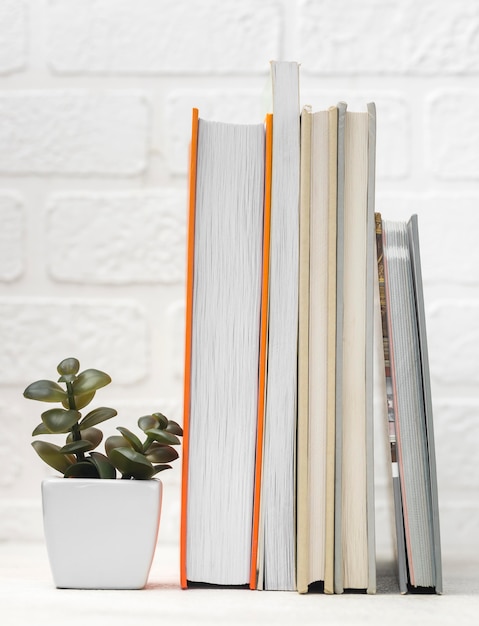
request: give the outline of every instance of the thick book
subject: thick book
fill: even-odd
[[[267,143],[265,124],[239,125],[207,121],[200,118],[194,109],[191,148],[184,404],[184,430],[181,527],[181,586],[185,587],[192,583],[241,586],[249,586],[251,573],[258,411],[261,394],[260,366],[264,368],[264,346],[260,348],[260,338],[266,339],[262,323],[262,302],[264,291],[264,257],[265,183],[265,152]]]
[[[377,214],[378,264],[382,294],[381,299],[389,432],[397,543],[398,577],[401,592],[428,591],[442,594],[442,573],[440,539],[437,482],[431,393],[417,215],[412,216],[408,223],[383,220]]]
[[[375,145],[376,117],[374,104],[369,104],[366,112],[349,112],[345,103],[339,103],[338,108],[337,265],[336,368],[336,407],[335,524],[334,591],[339,594],[348,589],[361,590],[374,594],[376,586],[374,518],[373,442],[373,348],[375,234],[374,217]]]

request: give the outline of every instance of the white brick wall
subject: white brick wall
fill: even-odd
[[[3,0],[0,4],[0,462],[0,539],[41,538],[39,480],[49,472],[30,449],[30,432],[39,421],[40,405],[22,399],[23,388],[35,378],[54,376],[56,364],[66,355],[78,355],[84,367],[101,367],[112,373],[113,384],[101,393],[101,403],[117,407],[124,423],[133,426],[139,414],[160,408],[181,421],[183,348],[186,186],[191,107],[198,106],[203,117],[241,122],[262,120],[269,107],[269,60],[283,58],[301,61],[301,101],[322,109],[342,98],[354,109],[373,99],[378,109],[377,208],[392,219],[419,213],[432,371],[444,552],[456,556],[479,549],[479,477],[474,460],[478,441],[479,381],[475,358],[479,351],[479,127],[479,4],[474,0],[262,0],[68,0]],[[166,485],[161,541],[175,541],[178,531],[180,464],[164,478]],[[378,549],[386,547],[384,481],[378,478]]]
[[[114,194],[83,193],[55,195],[51,200],[47,217],[47,265],[50,276],[56,280],[69,283],[100,284],[108,286],[146,283],[155,284],[176,284],[184,281],[184,261],[186,253],[186,194],[183,190],[169,189],[155,191]]]
[[[0,74],[16,71],[24,69],[26,60],[27,40],[27,13],[25,3],[21,0],[4,0],[0,6]]]
[[[48,16],[49,24],[49,61],[53,69],[59,73],[132,73],[201,74],[262,73],[264,65],[263,56],[276,57],[280,51],[281,15],[282,3],[275,0],[243,0],[239,2],[232,0],[203,0],[199,3],[183,0],[71,0],[67,3],[57,0],[50,0]]]
[[[23,270],[24,263],[23,254],[24,222],[22,201],[18,195],[5,193],[0,192],[0,222],[2,226],[0,232],[0,281],[5,282],[9,282],[14,281],[19,278]]]
[[[479,103],[479,90],[449,89],[448,91],[442,90],[431,95],[427,102],[427,117],[430,121],[428,127],[427,156],[431,166],[431,170],[438,179],[451,180],[477,180],[479,176],[479,154],[477,147],[479,140],[479,118],[477,114]],[[454,123],[449,122],[454,119]]]
[[[0,172],[6,174],[45,174],[102,176],[107,175],[138,175],[146,169],[146,155],[151,127],[149,123],[146,99],[140,94],[133,95],[122,92],[86,91],[73,89],[61,92],[40,90],[5,93],[0,97]]]

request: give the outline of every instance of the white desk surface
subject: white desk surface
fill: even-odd
[[[179,586],[178,547],[172,545],[158,545],[148,584],[143,591],[106,591],[60,590],[53,586],[44,544],[25,544],[3,543],[0,547],[0,623],[4,626],[87,626],[154,626],[210,625],[269,624],[276,626],[318,624],[322,626],[351,624],[372,626],[382,624],[408,626],[444,625],[463,626],[479,624],[479,560],[467,563],[444,560],[444,594],[440,596],[432,595],[399,595],[393,577],[387,568],[378,568],[378,593],[373,596],[354,594],[327,596],[320,594],[301,595],[294,592],[266,592],[232,589],[210,589],[200,588],[181,590]]]

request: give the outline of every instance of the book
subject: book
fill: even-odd
[[[374,345],[382,331],[389,444],[394,501],[400,591],[442,591],[439,521],[430,387],[417,221],[414,216],[408,225],[384,221],[375,211],[376,110],[372,103],[363,111],[349,111],[345,102],[318,112],[307,106],[299,110],[299,64],[272,61],[273,111],[263,123],[241,125],[204,120],[193,110],[190,177],[184,404],[184,429],[180,558],[181,587],[201,584],[271,590],[323,591],[329,594],[350,590],[376,593],[374,508],[373,383]]]
[[[270,247],[271,223],[271,191],[272,169],[272,137],[273,117],[269,113],[266,117],[265,168],[265,193],[263,231],[263,260],[262,299],[260,329],[259,363],[258,382],[258,400],[255,478],[253,509],[253,527],[249,585],[251,589],[257,589],[258,561],[260,550],[259,540],[260,534],[260,521],[261,487],[263,456],[264,423],[266,392],[267,359],[268,343],[269,285]]]
[[[271,67],[273,94],[273,119],[271,219],[269,259],[267,371],[265,393],[264,423],[262,441],[258,441],[259,453],[262,457],[260,493],[254,513],[258,526],[258,546],[251,586],[258,589],[281,590],[296,590],[296,553],[295,549],[296,483],[297,369],[299,237],[300,154],[299,65],[293,62],[272,62]]]
[[[428,591],[442,593],[442,574],[437,483],[431,393],[417,215],[413,215],[408,223],[383,220],[379,214],[376,218],[378,245],[378,267],[383,288],[381,301],[383,324],[383,337],[389,430],[397,544],[399,591]]]
[[[263,291],[263,250],[265,191],[265,124],[235,125],[202,120],[195,109],[193,115],[191,153],[187,292],[181,533],[181,586],[185,587],[193,583],[241,586],[250,584],[258,408],[262,295]]]
[[[346,589],[356,589],[374,593],[376,584],[374,535],[373,426],[373,372],[375,257],[374,199],[375,193],[375,144],[376,114],[374,104],[369,104],[365,112],[348,112],[345,102],[326,111],[311,113],[311,107],[304,107],[301,118],[301,179],[298,374],[297,542],[297,587],[302,594],[313,588],[329,593],[341,593]]]
[[[298,371],[297,517],[297,586],[300,593],[307,593],[311,585],[319,584],[326,593],[333,593],[334,531],[335,370],[336,338],[336,234],[337,107],[313,113],[310,107],[304,107],[301,117],[301,182],[300,249]]]
[[[346,589],[355,589],[375,593],[376,583],[374,536],[373,437],[373,387],[374,253],[375,237],[374,216],[375,144],[376,115],[374,104],[369,104],[366,112],[349,112],[345,103],[339,103],[338,109],[337,267],[336,368],[336,433],[334,565],[334,593],[341,593]]]
[[[391,370],[390,347],[387,313],[383,240],[382,221],[381,214],[375,213],[376,226],[378,275],[378,283],[380,310],[385,383],[387,425],[386,432],[389,449],[389,456],[391,464],[391,472],[392,492],[394,508],[394,519],[396,538],[396,555],[400,593],[407,593],[407,569],[405,545],[403,515],[401,499],[401,490],[398,467],[397,439],[395,419],[395,408]]]

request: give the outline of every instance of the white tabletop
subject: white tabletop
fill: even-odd
[[[452,624],[458,626],[476,625],[479,613],[479,561],[466,563],[444,561],[444,595],[399,595],[393,576],[386,566],[378,569],[378,593],[374,596],[359,594],[345,594],[341,596],[327,596],[319,594],[300,595],[295,592],[264,592],[245,590],[200,588],[181,590],[179,584],[178,549],[175,545],[158,545],[147,588],[139,591],[106,591],[60,590],[53,586],[44,544],[20,544],[0,543],[0,621],[3,626],[27,625],[32,626],[83,626],[87,624],[107,626],[161,626],[247,624],[295,625],[318,624],[322,626],[339,624],[404,626]]]

